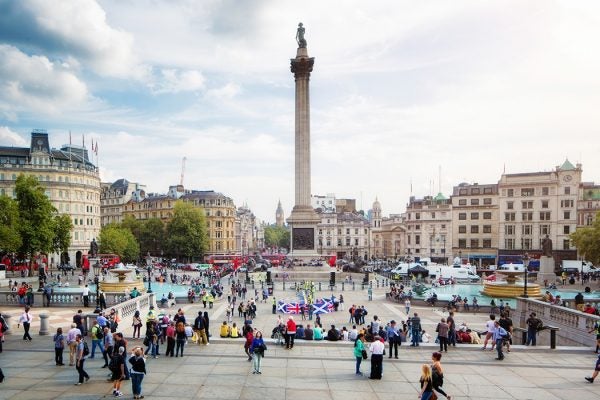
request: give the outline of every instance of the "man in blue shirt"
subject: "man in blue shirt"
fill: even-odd
[[[504,358],[503,351],[502,351],[504,339],[507,337],[507,331],[503,328],[500,325],[498,321],[495,321],[494,324],[495,328],[493,332],[493,339],[496,345],[498,356],[495,360],[503,360]]]
[[[392,351],[394,348],[395,354],[395,358],[398,359],[398,346],[400,343],[400,338],[397,326],[395,320],[392,320],[386,328],[386,333],[389,344],[389,358],[392,358]]]

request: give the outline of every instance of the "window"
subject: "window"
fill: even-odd
[[[471,239],[470,242],[470,247],[473,248],[478,248],[479,246],[479,239]]]
[[[492,199],[490,198],[484,198],[483,200],[483,204],[486,205],[491,205],[492,203]]]
[[[531,250],[532,248],[532,239],[530,238],[526,238],[522,239],[522,249],[525,250]]]
[[[435,219],[435,212],[432,212],[431,214],[431,218],[434,219]]]
[[[472,225],[470,229],[470,231],[472,234],[476,234],[479,233],[479,226],[477,225]]]
[[[532,221],[533,219],[533,212],[523,212],[522,215],[522,221]]]
[[[420,218],[420,213],[416,213],[415,215],[415,219],[419,220]]]
[[[476,195],[480,194],[480,189],[478,188],[472,188],[471,193],[471,194]]]
[[[564,219],[566,220],[570,219],[570,211],[565,211],[564,214]]]
[[[569,195],[570,194],[570,190],[571,188],[567,186],[567,187],[564,188],[564,193],[565,195]]]
[[[492,231],[492,226],[490,225],[484,225],[483,228],[483,233],[491,233]]]
[[[355,233],[357,236],[359,232],[358,228],[355,228]]]
[[[534,196],[534,189],[532,188],[522,188],[521,191],[521,196],[524,197],[529,197]]]
[[[459,199],[459,204],[460,206],[464,206],[467,205],[467,200],[465,199]]]
[[[543,221],[549,221],[551,218],[551,212],[540,212],[540,220]]]
[[[515,231],[515,226],[513,225],[505,225],[505,235],[514,235]]]
[[[490,212],[484,212],[483,215],[483,219],[490,220],[488,219],[492,219],[492,213]]]
[[[441,228],[442,230],[446,229],[446,224],[441,224]]]
[[[550,232],[550,225],[544,224],[543,224],[539,226],[540,236],[548,234],[549,236]]]
[[[346,242],[346,246],[350,246],[351,244],[351,238],[347,237],[346,236],[345,244]]]
[[[549,206],[549,201],[547,200],[542,200],[541,203],[541,207],[547,209]]]
[[[350,228],[346,228],[346,235],[350,235]]]
[[[458,247],[462,249],[465,249],[466,247],[466,239],[459,239],[458,242]]]
[[[505,213],[505,221],[515,221],[515,213],[513,212],[509,212]]]
[[[533,209],[533,201],[523,201],[522,204],[522,209]]]
[[[337,246],[340,247],[342,246],[342,240],[343,239],[339,238],[337,240]]]
[[[570,227],[569,225],[565,225],[563,228],[563,233],[565,234],[569,234],[570,232]]]
[[[420,230],[420,225],[415,225],[415,230]]]
[[[459,220],[466,220],[467,218],[467,214],[465,213],[459,213]]]
[[[473,205],[479,205],[479,199],[471,199],[471,200],[470,204]]]
[[[507,197],[513,197],[514,195],[514,189],[507,189]]]
[[[505,239],[505,249],[509,250],[513,250],[515,247],[515,239]]]
[[[415,243],[416,245],[420,245],[420,235],[415,235]]]
[[[572,200],[561,200],[561,206],[562,208],[573,207],[574,201]]]
[[[460,189],[459,191],[459,195],[467,195],[468,193],[467,189]]]
[[[514,202],[510,201],[508,202],[507,203],[507,209],[511,210],[514,209]]]
[[[492,243],[491,239],[483,239],[482,243],[483,241],[482,247],[485,248],[490,248],[492,247],[491,245],[491,241]]]
[[[471,219],[474,220],[478,220],[479,218],[479,213],[477,212],[473,212],[475,213],[471,213]]]
[[[532,235],[533,228],[532,225],[522,225],[522,234],[525,235]]]
[[[467,231],[467,229],[465,225],[462,225],[458,227],[458,233],[461,234],[465,234]]]
[[[542,195],[545,196],[549,195],[549,188],[547,187],[543,187],[542,190]]]
[[[568,239],[564,239],[563,242],[563,249],[565,250],[569,250],[570,248],[570,240]]]

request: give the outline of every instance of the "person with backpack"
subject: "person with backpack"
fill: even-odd
[[[114,397],[119,397],[123,396],[123,394],[120,389],[121,389],[121,383],[125,378],[125,361],[124,357],[125,347],[119,347],[117,351],[117,355],[113,356],[111,362],[111,369],[112,375],[111,379],[113,382],[113,390],[112,392]]]
[[[204,344],[208,344],[207,340],[205,320],[202,311],[198,311],[198,315],[195,320],[194,323],[194,330],[197,336],[197,341],[198,345]]]
[[[250,348],[250,352],[253,356],[253,365],[254,369],[253,374],[262,374],[261,369],[261,363],[263,356],[264,358],[264,353],[267,348],[263,340],[261,331],[257,331],[252,341]]]
[[[90,359],[95,359],[95,350],[97,346],[103,355],[104,351],[105,352],[103,344],[103,337],[104,339],[103,329],[97,321],[91,330],[92,346]]]
[[[78,334],[76,338],[77,345],[76,362],[76,369],[78,373],[79,379],[75,385],[80,385],[85,381],[89,381],[90,377],[84,369],[84,363],[89,354],[89,349],[87,345],[82,336],[82,335]]]
[[[62,328],[59,327],[56,333],[53,338],[55,353],[55,360],[56,366],[63,366],[63,353],[65,345],[65,341]]]
[[[444,376],[443,371],[441,364],[441,360],[442,356],[441,352],[434,352],[432,355],[432,363],[431,367],[432,375],[432,387],[433,391],[439,393],[444,396],[449,400],[451,400],[453,396],[447,395],[443,389],[442,390]]]
[[[4,335],[8,330],[8,326],[5,320],[1,314],[0,315],[0,354],[3,351],[2,346],[4,339]]]
[[[178,356],[180,353],[182,358],[183,356],[183,352],[185,344],[187,340],[187,338],[185,330],[185,326],[184,322],[180,321],[178,321],[176,325],[176,344],[175,357],[179,357]]]
[[[542,321],[537,317],[535,312],[532,312],[529,317],[526,321],[527,329],[527,338],[526,345],[529,346],[529,345],[536,346],[536,337],[538,330],[540,330],[543,325]]]

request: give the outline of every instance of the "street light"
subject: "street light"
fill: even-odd
[[[98,276],[96,264],[95,264],[94,268],[96,273],[93,281],[96,287],[96,307],[94,311],[94,313],[99,314],[101,311],[100,305],[99,288],[99,276]]]
[[[151,262],[148,266],[147,264],[148,280],[148,289],[147,293],[152,293],[151,283],[152,279],[151,274],[152,270],[152,266]]]
[[[524,266],[524,293],[523,298],[528,298],[527,290],[528,280],[528,267],[530,258],[527,252],[523,255],[522,259]]]

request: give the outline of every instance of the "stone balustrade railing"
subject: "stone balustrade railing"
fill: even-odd
[[[83,307],[83,296],[82,292],[74,292],[66,293],[56,292],[51,295],[50,304],[51,307]],[[23,305],[25,304],[15,292],[5,290],[0,292],[0,305],[15,306]],[[105,296],[107,307],[111,307],[124,301],[130,298],[129,296],[121,292],[104,292]],[[44,295],[40,292],[33,292],[33,306],[43,306],[44,302]],[[96,305],[96,292],[90,292],[89,297],[89,305]]]
[[[595,346],[596,338],[595,333],[588,333],[600,317],[578,311],[574,309],[549,304],[539,300],[524,298],[517,298],[517,306],[514,314],[513,323],[517,326],[526,327],[526,320],[532,312],[535,312],[545,325],[559,328],[557,335],[557,341],[559,346]],[[542,344],[547,344],[548,340],[542,335],[538,340]]]

